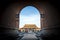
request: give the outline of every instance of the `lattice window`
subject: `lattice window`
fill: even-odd
[[[16,18],[19,18],[19,14],[16,14]]]
[[[42,19],[43,18],[45,17],[45,14],[40,14]]]

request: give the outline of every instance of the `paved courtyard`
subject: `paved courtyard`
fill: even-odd
[[[37,37],[35,36],[36,34],[32,32],[28,32],[30,33],[25,33],[23,37],[22,36],[21,40],[37,40]]]

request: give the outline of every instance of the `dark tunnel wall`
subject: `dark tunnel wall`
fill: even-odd
[[[34,2],[31,2],[29,1],[29,3],[27,3],[28,1],[25,2],[13,2],[13,3],[11,2],[11,3],[7,2],[6,3],[4,2],[4,3],[0,3],[1,5],[0,5],[0,32],[1,34],[0,34],[1,36],[0,36],[1,38],[4,38],[4,35],[13,36],[16,37],[16,36],[18,33],[17,32],[18,27],[16,27],[16,14],[18,14],[20,10],[22,9],[25,5],[28,5],[28,4],[34,4],[39,9],[39,11],[41,11],[41,14],[44,14],[44,18],[41,18],[41,26],[43,30],[43,28],[46,28],[47,32],[51,33],[51,32],[54,33],[57,32],[59,34],[58,32],[59,32],[59,29],[60,29],[60,15],[59,14],[60,13],[59,10],[60,7],[58,7],[59,5],[51,4],[52,2],[50,3],[50,2],[42,2],[40,3],[40,1],[37,1],[37,2],[35,1]],[[59,29],[57,29],[55,30],[55,28],[59,28]],[[53,30],[51,28],[53,28]],[[5,4],[4,4],[5,3]],[[58,4],[58,3],[57,3]],[[10,35],[9,35],[10,34]],[[3,36],[2,36],[3,35]]]
[[[41,18],[41,20],[43,23],[42,23],[43,24],[42,27],[45,27],[45,26],[51,26],[51,25],[58,24],[60,21],[59,21],[59,16],[58,16],[58,13],[56,9],[50,5],[50,4],[46,3],[45,4],[44,3],[40,5],[40,4],[37,3],[38,5],[34,5],[37,6],[38,9],[39,9],[39,11],[41,11],[41,14],[44,14],[44,18]],[[13,4],[9,6],[5,9],[4,14],[1,14],[1,23],[2,25],[10,26],[11,27],[12,26],[12,27],[15,27],[15,25],[16,23],[15,22],[16,20],[15,19],[16,19],[16,14],[18,14],[20,10],[21,10],[24,6],[27,5],[28,3],[27,4],[23,4],[23,5],[19,6],[20,3],[19,4]],[[42,21],[42,20],[44,20]],[[33,3],[34,4],[34,3]],[[43,21],[44,21],[44,22]]]

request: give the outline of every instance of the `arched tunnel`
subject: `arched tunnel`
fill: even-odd
[[[26,0],[21,1],[23,0],[19,1],[14,1],[10,0],[10,1],[5,0],[7,1],[3,0],[5,1],[0,1],[0,39],[3,40],[18,40],[16,39],[20,36],[18,36],[18,31],[17,33],[19,26],[19,18],[20,17],[16,18],[17,13],[18,15],[19,13],[23,7],[28,6],[28,5],[35,6],[37,8],[39,8],[37,9],[41,12],[40,16],[41,14],[41,31],[46,31],[41,34],[45,34],[40,37],[43,39],[41,40],[51,40],[51,39],[55,40],[60,39],[59,35],[60,37],[60,14],[59,16],[60,11],[59,13],[60,7],[59,8],[60,5],[58,4],[60,4],[57,0],[56,2],[49,0],[51,1],[43,1],[35,0],[37,1],[29,0],[24,1]],[[46,34],[43,33],[48,32]],[[57,1],[58,3],[56,3]],[[43,16],[43,17],[42,18],[42,16]]]

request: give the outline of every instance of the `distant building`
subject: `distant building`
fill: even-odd
[[[25,24],[24,27],[19,29],[21,31],[27,32],[34,31],[35,32],[36,31],[40,31],[40,27],[39,29],[35,24]]]

